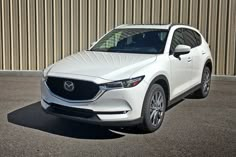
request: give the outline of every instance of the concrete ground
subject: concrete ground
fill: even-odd
[[[40,99],[40,88],[39,77],[12,77],[0,76],[0,157],[11,156],[66,156],[70,157],[77,156],[110,156],[142,156],[146,157],[151,156],[218,156],[236,156],[236,81],[213,81],[209,97],[201,100],[197,99],[187,99],[181,102],[167,111],[162,127],[154,133],[150,134],[139,134],[134,130],[110,129],[102,127],[82,124],[80,123],[62,119],[46,114],[41,110],[39,101]]]

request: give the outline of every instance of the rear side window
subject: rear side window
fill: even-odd
[[[170,51],[171,49],[171,53],[173,53],[175,48],[176,48],[177,45],[184,45],[185,44],[183,35],[182,34],[182,29],[177,29],[174,33],[172,40],[171,46]]]
[[[196,39],[197,45],[197,46],[201,45],[202,40],[201,42],[201,36],[198,34],[200,33],[198,33],[194,31],[193,31]]]
[[[197,41],[195,37],[195,35],[193,31],[189,29],[183,29],[183,33],[185,44],[191,47],[192,48],[196,47],[198,45]]]

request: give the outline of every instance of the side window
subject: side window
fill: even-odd
[[[173,54],[175,47],[176,49],[176,46],[181,44],[181,45],[185,44],[184,41],[184,39],[182,33],[182,29],[177,29],[174,33],[172,40],[170,50],[172,55],[172,52]]]
[[[192,48],[196,47],[197,46],[197,42],[193,31],[189,29],[183,29],[183,33],[185,44],[191,47]]]
[[[193,31],[196,39],[197,45],[197,46],[201,45],[202,40],[201,42],[201,36],[198,34],[200,33],[198,33],[194,31]]]

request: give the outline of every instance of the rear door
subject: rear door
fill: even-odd
[[[191,47],[191,50],[189,54],[191,58],[192,66],[191,81],[189,85],[192,87],[198,84],[199,84],[199,77],[201,77],[201,72],[199,72],[203,70],[200,70],[201,64],[201,60],[200,56],[201,50],[199,46],[199,38],[197,41],[195,32],[191,29],[183,28],[183,35],[185,43],[185,45],[187,45]]]
[[[201,81],[203,69],[203,64],[204,64],[207,53],[206,52],[201,45],[202,45],[202,39],[201,35],[197,32],[193,30],[193,32],[195,36],[196,42],[196,47],[195,45],[196,51],[196,52],[197,53],[193,54],[193,68],[194,82],[195,84],[199,84]]]

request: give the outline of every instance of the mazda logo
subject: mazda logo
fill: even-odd
[[[74,88],[74,83],[70,81],[64,81],[64,89],[69,92],[75,91],[74,90],[75,86]]]

